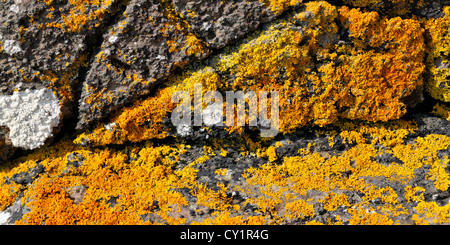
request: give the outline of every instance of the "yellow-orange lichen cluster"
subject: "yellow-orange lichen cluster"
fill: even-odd
[[[450,86],[448,85],[449,71],[449,62],[448,58],[450,54],[448,48],[450,40],[447,34],[450,26],[450,10],[447,6],[444,10],[445,16],[437,19],[432,19],[424,21],[428,32],[429,38],[427,58],[428,73],[428,82],[426,88],[427,92],[429,92],[431,96],[445,102],[450,102]]]
[[[161,89],[157,95],[137,102],[132,106],[124,109],[122,114],[112,120],[116,127],[108,132],[102,124],[92,132],[81,135],[77,142],[83,139],[98,145],[121,143],[127,139],[134,142],[167,135],[162,126],[163,118],[167,118],[174,107],[170,100],[172,92],[191,89],[192,96],[193,83],[201,83],[205,91],[217,90],[222,91],[280,91],[280,131],[285,134],[309,124],[313,124],[323,126],[337,121],[338,118],[361,119],[372,121],[385,121],[399,118],[406,113],[406,104],[401,100],[423,86],[422,75],[425,67],[422,61],[424,55],[423,32],[418,21],[410,19],[392,18],[381,17],[375,12],[367,13],[345,7],[337,8],[325,2],[313,2],[306,4],[305,10],[274,24],[266,30],[256,34],[246,40],[235,50],[221,56],[213,65],[194,70],[177,77],[170,77],[166,88]],[[341,23],[350,31],[351,45],[336,45],[338,29],[336,21]],[[242,128],[230,127],[229,132],[238,131]],[[233,77],[231,82],[221,73]],[[152,122],[150,127],[144,122]],[[295,21],[302,23],[299,27]]]

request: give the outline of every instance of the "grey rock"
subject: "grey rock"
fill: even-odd
[[[103,18],[97,17],[90,19],[71,28],[69,23],[76,24],[70,11],[74,8],[68,0],[54,0],[48,5],[43,1],[21,0],[23,1],[0,1],[0,71],[0,95],[10,95],[16,90],[23,91],[27,89],[35,89],[48,88],[54,92],[60,103],[62,113],[60,123],[54,129],[54,135],[59,132],[65,120],[77,114],[74,108],[80,71],[89,56],[89,50],[98,35],[105,26],[106,21],[113,12],[115,8],[120,5],[119,1],[112,1],[112,5],[105,7],[108,12]],[[0,131],[0,161],[7,161],[15,150],[7,138],[7,133],[3,141]],[[92,5],[85,8],[85,13],[76,12],[81,15],[92,15],[101,7]]]
[[[127,7],[124,14],[104,37],[101,50],[93,60],[84,83],[80,100],[78,128],[83,128],[104,117],[124,104],[132,101],[138,97],[150,93],[156,84],[163,80],[172,72],[195,60],[199,60],[207,56],[209,52],[205,43],[201,42],[189,29],[187,24],[173,12],[170,5],[166,6],[155,0],[132,0]]]
[[[10,181],[12,181],[18,184],[26,185],[27,184],[31,184],[38,175],[44,172],[44,166],[38,163],[37,162],[36,167],[32,168],[25,172],[20,172],[22,173],[15,174],[11,177]]]

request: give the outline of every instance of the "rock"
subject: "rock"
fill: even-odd
[[[412,12],[420,16],[428,18],[439,18],[443,16],[444,16],[443,7],[446,5],[450,4],[450,1],[446,0],[442,0],[438,1],[428,1],[422,6],[418,8],[416,7]]]
[[[257,29],[261,24],[269,21],[276,17],[275,13],[271,11],[270,7],[266,6],[261,2],[256,0],[248,1],[243,0],[231,2],[217,0],[211,1],[195,0],[197,1],[179,0],[173,0],[175,9],[190,25],[199,38],[206,41],[212,48],[222,48],[229,44],[238,40],[248,33]]]
[[[0,224],[216,224],[238,225],[273,224],[447,224],[450,195],[450,115],[448,38],[450,1],[375,0],[309,1],[292,0],[206,1],[199,0],[43,1],[15,0],[0,3],[0,159]],[[244,125],[228,125],[237,117],[226,115],[225,110],[241,95],[249,100],[243,105]],[[260,114],[266,96],[275,109],[267,107],[272,117]],[[178,102],[174,102],[174,92],[182,92]],[[202,100],[201,107],[192,105],[200,96]],[[275,134],[267,138],[267,130]]]
[[[62,174],[67,174],[71,172],[69,171],[75,171],[81,166],[84,164],[84,159],[83,155],[74,153],[73,153],[67,156],[67,167],[63,170]]]
[[[19,122],[9,129],[9,133],[15,135],[8,135],[9,140],[4,141],[0,144],[13,148],[33,149],[43,145],[45,140],[51,139],[53,135],[59,131],[64,121],[77,114],[74,109],[76,102],[76,93],[80,71],[86,64],[89,55],[89,50],[95,39],[105,25],[106,20],[120,4],[114,1],[104,4],[97,2],[88,3],[77,1],[53,1],[4,1],[0,3],[0,65],[0,75],[1,79],[0,84],[0,96],[3,102],[9,96],[14,96],[16,90],[18,95],[26,91],[46,91],[40,101],[51,100],[59,105],[57,109],[53,104],[48,121],[32,117],[27,121]],[[33,134],[40,139],[29,138],[29,142],[16,134],[16,127]],[[39,115],[35,109],[45,112],[38,108],[30,109],[20,108],[24,115],[28,112]],[[7,160],[11,150],[0,151],[0,159]],[[9,108],[2,105],[0,109],[2,114],[14,112],[14,108]],[[1,126],[11,127],[2,120]]]
[[[0,162],[4,162],[11,158],[14,154],[16,151],[16,149],[12,144],[8,136],[9,132],[9,128],[4,126],[0,126]]]
[[[22,219],[24,215],[30,212],[31,211],[30,207],[27,206],[21,202],[21,197],[22,199],[23,195],[24,194],[20,195],[19,196],[12,205],[5,210],[4,211],[0,211],[0,225],[14,225],[16,221]]]
[[[207,45],[199,39],[189,28],[187,23],[177,15],[172,4],[168,1],[162,3],[158,1],[132,0],[127,6],[124,14],[104,37],[101,51],[97,53],[87,74],[80,100],[79,113],[79,120],[77,128],[81,129],[103,118],[116,109],[134,100],[138,97],[150,93],[156,84],[160,82],[176,69],[183,68],[187,63],[204,58],[208,53]]]
[[[81,186],[76,186],[71,188],[68,192],[69,193],[69,197],[72,199],[75,204],[79,204],[83,199],[83,198],[85,195],[87,187],[84,185],[79,185]]]

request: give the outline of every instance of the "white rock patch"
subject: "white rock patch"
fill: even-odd
[[[208,30],[212,27],[212,23],[204,22],[202,26],[203,26],[203,27],[206,31],[210,31]]]
[[[10,130],[9,137],[15,147],[20,147],[26,149],[34,149],[42,146],[47,138],[51,137],[53,128],[59,124],[61,111],[58,98],[54,95],[50,89],[43,88],[45,89],[31,90],[28,89],[20,92],[15,92],[10,96],[0,96],[0,126],[7,126]]]
[[[20,10],[18,5],[14,4],[10,6],[9,10],[17,14],[18,14]]]
[[[116,123],[114,122],[112,123],[111,123],[104,125],[105,129],[109,131],[109,132],[113,132],[114,128],[116,125]]]
[[[14,40],[6,40],[4,43],[4,44],[3,48],[6,53],[10,55],[13,55],[17,53],[22,52],[22,50],[18,42]]]

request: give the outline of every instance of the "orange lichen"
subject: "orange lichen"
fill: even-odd
[[[365,208],[359,207],[361,208],[349,209],[348,211],[352,216],[352,217],[349,221],[350,226],[351,225],[391,225],[395,222],[386,215],[381,214],[377,212],[372,208],[367,209]]]
[[[310,204],[303,200],[296,200],[286,204],[286,213],[287,211],[286,217],[291,220],[300,219],[307,217],[312,217],[315,213],[314,209],[312,204]]]
[[[90,134],[81,134],[74,142],[81,143],[84,139],[94,145],[102,145],[116,143],[120,144],[128,141],[137,142],[148,139],[157,138],[164,138],[169,135],[163,124],[164,118],[170,118],[170,113],[177,105],[171,102],[172,96],[175,91],[189,91],[193,97],[194,91],[194,83],[201,83],[204,89],[203,94],[206,92],[205,89],[212,90],[217,90],[220,85],[220,77],[211,68],[207,67],[205,69],[182,76],[173,78],[169,83],[168,87],[164,88],[158,92],[156,96],[141,100],[136,101],[133,106],[124,109],[112,122],[116,125],[113,129],[109,130],[102,126],[98,127]]]
[[[380,18],[376,12],[364,13],[354,9],[343,7],[338,10],[329,4],[322,2],[306,3],[306,10],[293,18],[303,21],[311,25],[302,34],[310,39],[305,47],[298,44],[304,39],[299,32],[293,31],[289,22],[280,23],[274,28],[262,33],[259,37],[242,45],[238,51],[223,59],[219,66],[221,71],[228,71],[236,77],[232,84],[232,89],[276,91],[280,92],[280,105],[283,109],[280,113],[280,131],[288,132],[311,121],[322,126],[336,121],[339,116],[354,119],[362,119],[372,121],[384,121],[398,118],[406,112],[406,108],[401,100],[402,96],[409,94],[422,84],[421,75],[424,69],[421,60],[424,54],[422,30],[418,21],[410,20]],[[331,43],[338,30],[334,20],[339,18],[349,30],[354,44],[353,50],[346,46],[335,49]],[[324,63],[317,71],[325,75],[321,76],[312,71],[310,53],[315,53]],[[391,51],[385,52],[362,51],[370,47],[379,47],[389,42],[385,48]],[[308,81],[313,83],[314,95],[308,96]],[[339,65],[330,61],[339,59]],[[351,107],[343,112],[342,107]]]
[[[349,202],[348,201],[348,196],[345,194],[344,193],[338,194],[332,192],[326,197],[322,200],[324,204],[324,209],[328,211],[332,211],[336,210],[339,206],[351,206]]]
[[[224,212],[217,212],[213,214],[214,218],[208,218],[204,220],[201,222],[193,222],[192,225],[259,225],[264,223],[264,217],[260,216],[250,216],[234,215],[231,213],[226,211]]]
[[[317,215],[313,203],[321,203],[327,212],[345,211],[349,217],[340,216],[325,222],[329,224],[401,224],[397,217],[411,214],[415,223],[443,223],[448,222],[447,208],[424,201],[424,187],[409,185],[417,170],[428,164],[429,170],[425,178],[433,183],[438,190],[445,191],[449,188],[448,175],[444,168],[448,163],[448,158],[437,154],[450,146],[450,137],[439,135],[420,136],[411,144],[405,144],[403,135],[393,144],[385,144],[384,148],[374,147],[380,143],[374,135],[394,135],[398,130],[414,131],[414,122],[399,121],[390,125],[391,129],[386,131],[380,122],[372,127],[344,122],[340,126],[350,133],[360,133],[362,128],[368,131],[361,136],[367,139],[342,153],[331,156],[315,152],[315,147],[311,145],[309,152],[299,156],[279,158],[274,162],[268,161],[259,167],[249,167],[242,176],[244,180],[241,186],[225,185],[219,182],[212,188],[198,181],[198,167],[205,163],[213,156],[218,156],[223,150],[218,145],[255,153],[259,149],[265,149],[261,145],[253,147],[250,139],[241,138],[223,143],[217,139],[201,148],[202,155],[185,165],[175,168],[181,155],[193,150],[191,146],[176,143],[168,145],[157,146],[149,142],[144,145],[128,147],[122,150],[105,149],[91,149],[74,145],[64,141],[50,149],[38,151],[18,161],[10,169],[4,167],[3,176],[11,176],[36,166],[37,159],[44,166],[46,173],[38,176],[29,187],[3,183],[1,197],[3,208],[10,206],[20,191],[24,191],[23,201],[32,209],[18,224],[184,224],[188,218],[175,215],[188,205],[187,197],[174,190],[182,188],[189,189],[199,210],[206,208],[214,211],[204,219],[194,221],[190,224],[282,224],[287,222],[317,224],[310,220]],[[375,158],[382,153],[391,154],[400,160],[387,165],[376,162]],[[242,204],[235,204],[228,194],[235,189],[248,197]],[[371,182],[378,178],[400,186],[404,191],[388,186],[377,186]],[[247,203],[257,207],[254,214],[238,214]],[[357,203],[349,202],[349,192],[365,193]],[[408,203],[414,202],[417,213],[413,215],[402,200],[401,196]],[[335,127],[330,131],[323,129],[320,134],[336,135],[342,130]],[[68,165],[69,156],[73,160],[83,162],[77,169]],[[74,188],[84,188],[84,194],[76,199],[73,195]],[[215,169],[215,174],[225,177],[229,171],[225,168]],[[268,149],[283,147],[290,143],[274,142]],[[159,217],[150,220],[142,217]],[[375,199],[379,204],[373,206]],[[323,193],[315,196],[311,193]]]
[[[372,144],[381,144],[387,146],[394,146],[398,144],[402,144],[406,138],[408,134],[414,132],[417,128],[417,124],[413,121],[406,121],[401,119],[396,121],[384,123],[379,123],[357,122],[345,120],[345,121],[342,120],[333,125],[335,125],[341,129],[339,135],[343,138],[345,142],[352,144],[355,143],[359,144],[368,142]],[[365,135],[370,135],[371,140],[369,142]]]
[[[433,111],[431,113],[437,116],[445,119],[450,121],[450,108],[442,103],[436,103],[433,108]]]
[[[413,187],[412,186],[408,186],[404,188],[405,190],[405,198],[409,203],[410,201],[417,202],[424,201],[424,197],[423,195],[425,191],[426,190],[422,187],[417,186]]]
[[[39,178],[25,193],[24,199],[31,200],[27,203],[33,210],[26,215],[21,223],[30,224],[136,224],[145,222],[138,216],[150,212],[154,200],[158,201],[162,219],[175,224],[183,220],[166,215],[171,210],[176,210],[176,206],[181,206],[187,203],[179,193],[169,190],[177,187],[176,176],[171,169],[180,149],[166,146],[156,148],[149,146],[135,152],[139,159],[128,162],[128,156],[122,153],[108,150],[91,151],[78,151],[83,157],[83,165],[57,178],[59,171],[49,173]],[[81,186],[86,186],[85,192],[80,203],[75,203],[70,195],[70,189]],[[117,204],[113,205],[106,203],[110,198],[117,198]],[[165,191],[169,192],[162,195],[157,193]],[[57,161],[61,158],[56,158],[52,161]],[[41,199],[41,195],[47,198]],[[174,156],[174,160],[169,160]]]
[[[15,183],[10,183],[12,184],[3,184],[1,185],[0,194],[0,211],[2,211],[12,204],[14,202],[16,198],[19,194],[21,190],[20,185],[19,185]]]
[[[354,147],[337,156],[323,157],[316,153],[312,153],[299,157],[284,157],[282,165],[267,164],[258,169],[249,168],[244,175],[247,181],[248,186],[244,186],[244,190],[251,191],[250,186],[259,186],[259,191],[265,195],[255,198],[249,198],[247,202],[254,204],[261,208],[261,212],[271,211],[276,213],[280,205],[290,207],[289,200],[293,197],[297,198],[301,197],[306,198],[311,190],[328,193],[322,200],[325,209],[331,211],[342,205],[346,206],[348,212],[353,217],[348,221],[353,224],[392,224],[395,217],[407,213],[399,203],[399,194],[391,187],[377,187],[369,181],[375,178],[382,178],[405,185],[405,199],[409,202],[423,202],[423,188],[406,184],[415,176],[414,171],[425,164],[431,167],[427,179],[433,181],[437,189],[448,190],[448,176],[443,167],[447,165],[448,160],[446,156],[439,158],[436,153],[449,147],[449,137],[439,135],[430,135],[423,138],[419,137],[413,145],[406,145],[400,142],[394,145],[387,146],[387,150],[376,150],[372,145],[365,143],[359,143]],[[338,191],[351,191],[349,190],[364,192],[364,196],[358,206],[370,205],[373,200],[379,199],[383,205],[378,209],[368,208],[363,209],[359,208],[354,209],[347,208],[353,205],[348,202],[347,195]],[[376,162],[372,159],[383,152],[392,154],[403,162],[401,164],[394,162],[387,166]],[[347,178],[343,173],[351,173]],[[310,203],[314,200],[305,200]]]
[[[54,7],[52,1],[44,1],[47,5],[52,7],[47,9],[46,18],[51,21],[41,23],[38,26],[43,29],[48,28],[56,28],[65,30],[67,32],[80,32],[83,30],[90,29],[93,27],[98,27],[103,19],[108,12],[113,0],[99,1],[101,0],[69,0],[70,10],[68,14],[61,14],[59,8],[57,11]],[[61,16],[61,18],[55,18],[55,16]]]

